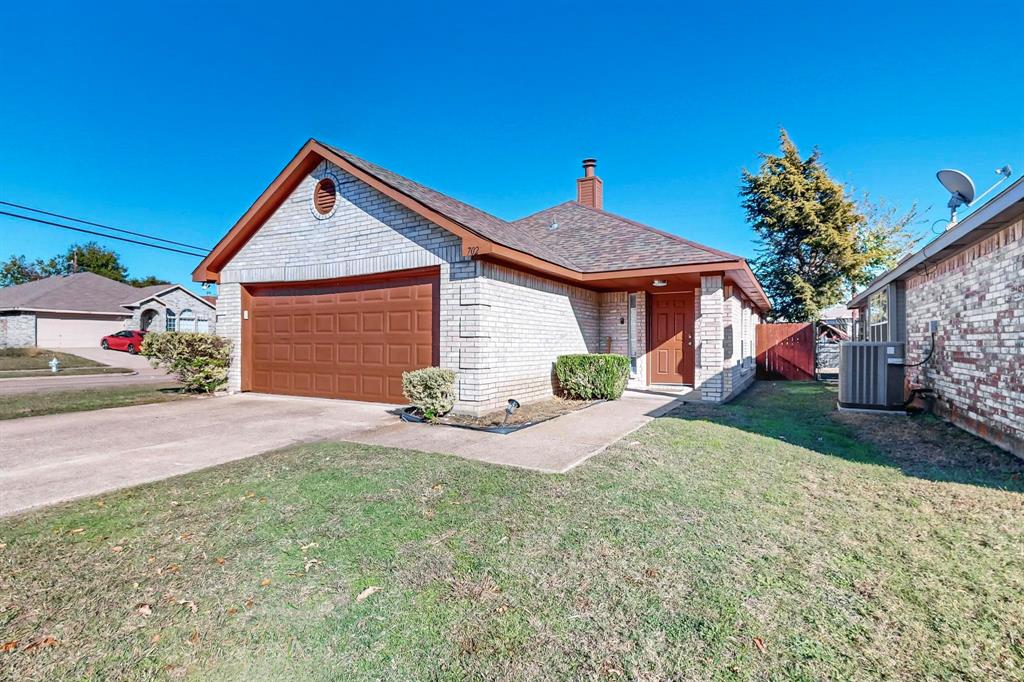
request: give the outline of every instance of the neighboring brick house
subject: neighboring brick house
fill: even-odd
[[[1024,180],[1020,180],[871,284],[847,304],[860,312],[858,338],[863,340],[904,341],[907,345],[907,381],[910,387],[931,388],[935,393],[934,410],[955,424],[1024,457]]]
[[[63,276],[56,276],[0,289],[0,347],[21,347],[68,348],[97,346],[103,336],[126,328],[152,330],[215,331],[216,305],[206,297],[196,295],[179,285],[164,284],[138,288],[88,272]]]
[[[695,386],[704,400],[724,402],[754,380],[753,329],[770,303],[744,259],[690,242],[602,210],[603,187],[590,159],[577,183],[577,199],[515,221],[507,222],[350,154],[311,139],[193,273],[195,281],[219,283],[218,332],[235,342],[228,389],[402,403],[401,371],[437,364],[457,372],[457,411],[478,414],[503,405],[508,399],[531,400],[552,395],[555,357],[566,353],[613,352],[631,357],[633,385],[669,384]]]

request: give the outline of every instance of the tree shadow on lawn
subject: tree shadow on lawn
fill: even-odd
[[[1024,461],[930,414],[912,416],[841,413],[836,410],[836,387],[816,382],[781,382],[759,381],[739,398],[726,405],[688,403],[663,416],[668,418],[705,421],[735,428],[850,461],[898,468],[906,475],[932,481],[962,483],[1024,493]]]

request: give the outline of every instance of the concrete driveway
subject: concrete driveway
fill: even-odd
[[[45,374],[38,377],[6,379],[0,380],[0,396],[27,393],[85,389],[129,385],[166,383],[175,381],[174,377],[169,377],[164,370],[152,368],[147,359],[141,356],[113,350],[104,350],[100,347],[59,349],[62,351],[106,365],[134,370],[132,374],[67,376]]]
[[[441,452],[490,463],[548,472],[565,472],[675,405],[679,395],[628,391],[622,400],[601,404],[505,436],[456,428],[402,423],[392,412],[395,406],[344,401],[281,397],[249,394],[0,421],[0,515],[157,480],[298,443],[321,440],[343,440],[430,452]]]

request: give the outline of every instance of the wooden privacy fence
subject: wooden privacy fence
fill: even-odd
[[[802,381],[815,379],[815,331],[813,323],[781,323],[779,324],[761,324],[756,326],[756,358],[758,378]]]

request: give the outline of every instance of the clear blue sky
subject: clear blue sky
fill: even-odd
[[[757,152],[774,150],[778,126],[784,125],[805,152],[818,145],[835,177],[903,209],[919,201],[931,221],[945,216],[945,196],[933,174],[951,165],[972,173],[980,189],[995,179],[993,169],[1007,162],[1024,173],[1024,2],[987,3],[918,2],[695,5],[675,2],[635,9],[628,3],[415,3],[196,3],[7,3],[0,29],[0,198],[203,245],[213,246],[309,136],[335,144],[504,218],[515,218],[573,197],[582,157],[597,156],[607,209],[724,250],[753,256],[754,244],[736,197],[740,170],[757,166]],[[0,217],[0,255],[48,256],[83,238],[53,228],[33,227]],[[112,242],[135,275],[154,274],[177,281],[187,280],[196,260]]]

